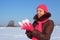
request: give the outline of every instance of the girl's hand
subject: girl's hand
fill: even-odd
[[[25,23],[24,22],[22,29],[32,31],[34,30],[33,26],[30,22],[29,24]]]

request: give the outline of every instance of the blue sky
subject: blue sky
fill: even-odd
[[[17,23],[18,25],[18,22],[22,20],[28,18],[32,23],[33,21],[33,17],[36,13],[36,7],[40,4],[46,4],[48,7],[48,11],[52,14],[51,18],[54,22],[56,24],[60,24],[60,17],[59,19],[60,15],[60,0],[0,0],[0,25],[7,25],[10,20],[14,20],[16,25]]]

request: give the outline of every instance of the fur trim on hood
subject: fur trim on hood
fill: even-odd
[[[51,18],[51,13],[48,12],[46,13],[42,16],[39,18],[38,18],[37,14],[32,18],[36,21],[43,21],[49,18],[50,16]]]

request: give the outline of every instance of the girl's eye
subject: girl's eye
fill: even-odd
[[[40,12],[42,12],[41,9]]]

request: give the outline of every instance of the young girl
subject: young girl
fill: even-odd
[[[52,17],[51,16],[51,15],[48,11],[47,6],[44,4],[40,4],[42,5],[38,5],[37,10],[37,14],[35,15],[33,19],[34,19],[34,21],[32,25],[30,22],[30,26],[26,23],[25,23],[27,26],[24,25],[23,27],[25,27],[22,29],[26,29],[26,33],[27,37],[33,40],[50,40],[51,34],[53,30],[54,26],[54,22],[48,18]]]

